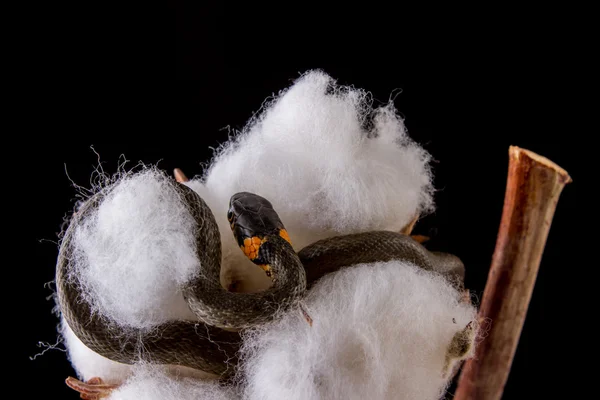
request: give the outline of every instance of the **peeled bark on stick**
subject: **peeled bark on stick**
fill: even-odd
[[[488,335],[478,346],[475,356],[464,364],[454,400],[499,400],[502,396],[523,326],[537,276],[540,263],[555,210],[562,190],[571,180],[567,172],[550,160],[527,150],[512,145],[509,149],[509,167],[503,212],[495,249],[479,312],[479,319],[491,320],[491,329]]]

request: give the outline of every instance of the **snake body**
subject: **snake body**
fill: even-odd
[[[444,276],[451,282],[460,287],[464,279],[464,266],[460,259],[454,255],[447,253],[430,251],[410,236],[390,231],[373,231],[336,236],[315,242],[302,249],[298,254],[306,270],[307,286],[311,286],[322,276],[348,266],[358,264],[399,260],[412,263],[426,270],[437,272]]]
[[[88,199],[75,213],[61,242],[56,269],[57,297],[62,315],[76,336],[91,350],[111,360],[127,364],[133,364],[142,360],[153,363],[184,366],[227,377],[234,371],[241,342],[240,332],[226,329],[244,329],[272,320],[278,311],[289,309],[304,294],[305,290],[326,274],[356,264],[378,261],[401,260],[412,262],[425,269],[440,272],[459,284],[464,274],[464,266],[458,258],[448,254],[431,252],[410,237],[396,232],[380,231],[338,236],[318,241],[296,253],[278,216],[266,199],[250,193],[238,193],[231,198],[228,216],[234,234],[243,251],[273,279],[273,285],[261,293],[231,293],[222,287],[220,281],[221,244],[219,230],[212,211],[198,194],[183,184],[173,183],[173,187],[180,195],[197,224],[196,251],[202,270],[198,277],[183,288],[184,297],[197,317],[197,321],[178,320],[158,325],[149,330],[117,326],[93,311],[91,306],[83,299],[77,280],[72,278],[73,237],[77,226],[98,208],[107,193],[100,192]]]

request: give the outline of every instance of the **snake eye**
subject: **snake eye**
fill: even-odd
[[[233,213],[231,209],[229,209],[229,211],[227,213],[227,218],[229,222],[231,222],[233,218]]]

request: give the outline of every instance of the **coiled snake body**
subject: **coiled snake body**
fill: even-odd
[[[86,201],[75,214],[62,240],[56,268],[57,296],[62,315],[74,333],[88,348],[111,360],[131,365],[141,360],[153,363],[180,365],[223,376],[230,375],[235,369],[241,337],[239,332],[226,329],[245,329],[271,320],[277,311],[289,309],[321,276],[347,266],[377,261],[402,260],[411,262],[425,269],[439,272],[460,284],[464,274],[464,266],[458,258],[449,254],[431,252],[409,236],[394,232],[380,231],[338,236],[316,242],[295,253],[283,224],[269,202],[260,196],[245,192],[236,194],[231,198],[228,219],[241,250],[273,280],[273,285],[265,291],[258,293],[232,293],[222,287],[220,281],[221,244],[219,230],[211,210],[197,193],[183,184],[173,182],[173,188],[179,192],[197,224],[197,254],[203,273],[183,288],[184,296],[190,308],[198,317],[198,321],[177,320],[159,325],[150,330],[123,328],[110,323],[102,316],[92,312],[90,305],[82,299],[79,284],[68,276],[72,266],[70,260],[73,254],[73,237],[76,227],[96,210],[106,193],[100,192]]]

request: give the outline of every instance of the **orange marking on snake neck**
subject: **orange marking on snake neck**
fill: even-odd
[[[281,237],[287,241],[288,243],[292,244],[291,241],[290,237],[286,229],[281,229],[279,233],[280,237]]]
[[[264,270],[267,276],[270,277],[272,276],[271,268],[270,265],[266,264],[263,264],[259,265],[259,267]]]
[[[244,253],[250,260],[254,260],[258,257],[258,253],[261,243],[261,239],[257,237],[248,238],[244,239],[243,246],[242,244],[241,248]]]

